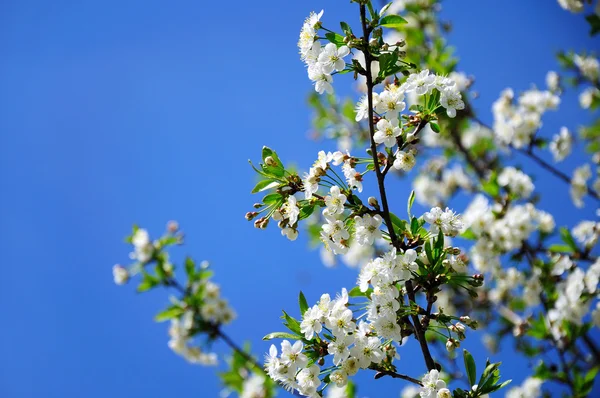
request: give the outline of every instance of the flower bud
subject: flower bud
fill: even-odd
[[[265,229],[261,226],[264,221],[265,221],[265,217],[262,217],[258,219],[254,222],[254,227],[258,229]]]
[[[273,220],[277,221],[281,221],[283,220],[283,216],[281,212],[279,210],[275,210],[272,215]]]
[[[257,212],[247,212],[245,216],[246,220],[250,221],[255,218],[258,214]]]
[[[173,268],[174,268],[172,263],[168,262],[164,262],[162,267],[165,273],[169,276],[172,274]]]
[[[464,333],[466,329],[464,325],[462,323],[458,322],[452,326],[454,326],[458,333]]]
[[[448,352],[450,352],[454,351],[454,349],[460,346],[460,342],[455,339],[449,338],[446,343],[446,348]]]
[[[172,220],[167,223],[167,229],[170,233],[174,233],[178,231],[179,229],[179,225],[177,221]]]
[[[129,274],[128,270],[124,267],[118,264],[113,266],[113,276],[115,284],[119,285],[123,285],[127,282],[129,278]]]
[[[371,197],[368,198],[368,204],[373,207],[377,209],[379,209],[379,204],[377,199],[376,198],[371,196]]]
[[[464,325],[460,323],[456,323],[455,325],[452,325],[448,328],[458,336],[459,340],[463,340],[466,338],[465,333],[466,328],[465,327]]]
[[[269,223],[269,218],[264,217],[260,220],[262,220],[259,226],[260,229],[266,229]]]
[[[264,205],[261,203],[256,203],[252,206],[257,209],[258,209]]]
[[[267,156],[265,159],[265,164],[272,167],[277,166],[277,163],[272,156]]]

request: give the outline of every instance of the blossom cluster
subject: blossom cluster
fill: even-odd
[[[179,318],[175,318],[171,320],[171,324],[169,330],[170,339],[168,343],[169,348],[184,358],[189,362],[194,364],[209,365],[217,365],[217,355],[211,352],[207,353],[202,351],[201,347],[197,345],[193,345],[192,335],[195,324],[195,314],[193,310],[188,310]]]
[[[304,312],[303,319],[300,325],[301,332],[308,341],[321,341],[328,354],[332,356],[334,367],[330,372],[328,379],[339,387],[345,386],[348,381],[348,377],[356,374],[359,369],[365,369],[373,363],[378,364],[386,357],[386,348],[379,337],[374,335],[369,325],[363,321],[356,323],[352,311],[348,307],[348,293],[344,288],[340,296],[332,301],[328,294],[322,295],[318,303]],[[318,378],[321,372],[320,367],[313,363],[303,351],[304,345],[301,341],[297,341],[292,345],[287,339],[281,342],[281,352],[280,356],[275,345],[271,346],[265,365],[269,376],[280,383],[287,389],[296,389],[304,396],[315,397],[319,396],[316,392],[322,381]],[[317,335],[326,331],[332,334],[327,342],[327,335],[323,334],[323,341]]]
[[[523,205],[512,205],[504,209],[498,204],[490,204],[489,200],[483,195],[476,195],[464,213],[463,219],[466,225],[477,240],[471,249],[471,260],[475,268],[482,273],[500,269],[500,256],[509,251],[522,247],[524,241],[528,239],[533,232],[540,230],[547,233],[552,232],[555,226],[553,217],[548,213],[537,209],[530,203]],[[503,215],[498,217],[494,214]]]
[[[316,397],[318,388],[323,382],[318,375],[327,374],[327,381],[343,387],[358,370],[392,365],[390,361],[396,358],[396,349],[392,343],[402,343],[406,334],[401,318],[413,310],[404,301],[406,293],[401,283],[419,278],[422,273],[431,272],[437,267],[449,267],[446,271],[437,271],[448,274],[465,267],[457,248],[444,248],[443,236],[454,236],[464,229],[460,216],[448,209],[433,208],[416,221],[419,225],[430,224],[429,231],[423,230],[428,240],[424,248],[400,251],[393,247],[381,256],[370,261],[362,268],[352,295],[365,297],[367,301],[364,314],[357,316],[349,307],[349,293],[343,288],[341,295],[333,300],[325,293],[316,305],[303,309],[302,321],[295,321],[285,314],[290,329],[299,335],[299,340],[293,344],[285,339],[281,344],[281,354],[273,344],[266,359],[266,368],[270,377],[288,389],[295,389],[305,396]],[[372,245],[375,239],[381,237],[380,227],[381,217],[366,215],[354,218],[356,241],[366,245]],[[450,323],[451,317],[438,313],[435,321],[447,329],[449,336],[445,346],[450,351],[454,350],[465,337],[465,326],[462,322]],[[340,222],[334,216],[343,213],[347,197],[334,185],[324,200],[326,207],[323,211],[325,217]],[[422,397],[448,397],[449,391],[435,371],[431,372],[423,380]],[[329,240],[339,233],[349,239],[349,232],[330,220],[327,231]],[[323,356],[331,356],[332,367],[323,372],[316,363],[323,365]],[[476,323],[467,316],[459,318],[470,327],[476,327]]]
[[[560,97],[550,91],[543,91],[534,88],[524,92],[519,97],[516,104],[514,102],[514,93],[512,89],[507,89],[502,92],[500,98],[494,103],[492,108],[494,119],[494,126],[495,137],[498,143],[502,145],[511,145],[517,148],[522,148],[529,145],[538,129],[542,126],[541,116],[548,110],[556,110],[560,102]]]
[[[206,352],[195,341],[195,337],[203,332],[211,333],[222,325],[229,324],[237,315],[220,293],[220,286],[210,280],[211,274],[208,262],[202,262],[198,268],[190,257],[185,260],[185,268],[188,279],[185,289],[174,277],[174,266],[169,259],[169,254],[165,249],[172,245],[182,243],[183,237],[179,232],[177,223],[172,221],[167,226],[167,232],[160,238],[152,241],[147,230],[135,227],[133,233],[127,239],[134,247],[129,257],[136,262],[128,267],[117,265],[113,266],[113,277],[116,284],[122,285],[138,274],[143,277],[137,289],[139,293],[160,286],[175,286],[184,295],[180,298],[172,297],[170,306],[155,317],[157,321],[171,320],[168,346],[177,354],[194,364],[213,365],[217,363],[216,353]],[[155,275],[149,272],[151,263],[155,265]]]
[[[348,46],[343,45],[338,48],[335,43],[329,43],[324,46],[322,46],[319,40],[315,40],[319,28],[321,23],[320,19],[323,14],[323,11],[317,14],[313,12],[306,19],[301,30],[298,45],[300,52],[301,58],[307,65],[309,79],[315,83],[315,89],[320,95],[324,92],[333,93],[332,79],[332,73],[344,70],[346,65],[343,57],[350,55],[350,50]]]

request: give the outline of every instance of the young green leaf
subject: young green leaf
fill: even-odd
[[[282,318],[287,322],[283,324],[291,331],[300,336],[302,336],[301,330],[300,329],[300,325],[299,321],[294,318],[290,316],[284,311],[283,310],[283,314],[284,314]]]
[[[337,47],[342,47],[340,46],[345,45],[344,41],[344,37],[336,33],[330,32],[325,35],[325,36],[330,42],[336,44]]]
[[[307,311],[309,307],[306,299],[302,291],[300,291],[299,296],[299,305],[302,316]]]
[[[257,183],[255,187],[252,189],[251,193],[257,193],[266,190],[274,188],[280,185],[280,182],[276,180],[270,179],[266,179],[268,180],[263,180]]]
[[[268,334],[261,339],[264,340],[269,340],[278,338],[281,339],[290,339],[297,340],[301,339],[301,337],[297,335],[284,332],[274,332]]]
[[[409,219],[411,218],[411,211],[415,198],[415,193],[413,189],[408,199],[407,207],[407,211]]]
[[[172,306],[163,311],[158,314],[154,318],[156,322],[162,322],[179,316],[183,314],[184,312],[183,308],[182,308],[178,306]]]
[[[474,360],[470,352],[465,349],[463,351],[463,355],[466,372],[471,386],[475,385],[476,379],[476,365]]]
[[[388,15],[384,17],[380,20],[380,25],[389,28],[398,28],[402,27],[403,23],[404,24],[408,22],[403,18],[397,15]]]

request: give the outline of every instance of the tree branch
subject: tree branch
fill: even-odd
[[[363,34],[363,50],[365,61],[367,92],[369,125],[371,154],[373,159],[381,200],[382,208],[382,216],[386,223],[393,247],[399,248],[399,242],[393,225],[391,220],[384,183],[384,176],[381,171],[377,154],[377,146],[374,140],[375,129],[374,124],[373,97],[372,92],[374,86],[371,71],[371,63],[374,59],[369,50],[369,39],[370,31],[367,25],[366,8],[364,4],[360,4],[360,12]],[[431,370],[436,368],[435,363],[428,348],[424,333],[417,315],[412,315],[412,319],[414,324],[415,334],[420,344],[427,368]],[[415,302],[415,294],[410,281],[406,281],[406,285],[409,296],[409,300]]]
[[[363,31],[363,51],[365,58],[366,81],[367,87],[368,113],[368,122],[369,126],[371,154],[373,159],[375,172],[377,177],[378,186],[381,199],[382,209],[382,215],[388,227],[392,245],[396,246],[397,242],[397,237],[389,213],[389,209],[384,182],[384,177],[380,168],[379,160],[377,154],[377,146],[374,140],[375,129],[374,124],[373,98],[372,91],[374,86],[371,71],[371,62],[374,60],[369,50],[369,38],[370,32],[367,24],[365,4],[360,4],[360,10],[361,20]]]
[[[375,374],[374,379],[378,379],[387,376],[394,378],[402,379],[413,383],[418,385],[422,387],[423,386],[422,382],[409,376],[403,374],[399,374],[392,371],[380,370]]]
[[[571,178],[566,174],[556,168],[538,156],[533,152],[533,147],[528,149],[516,149],[521,153],[533,160],[540,166],[552,174],[565,182],[570,185],[571,183]],[[586,190],[588,195],[599,201],[600,201],[600,196],[593,189],[586,185]]]

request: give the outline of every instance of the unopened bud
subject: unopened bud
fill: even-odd
[[[268,166],[277,166],[277,163],[272,156],[267,156],[265,159],[265,164]]]
[[[245,216],[246,220],[250,221],[254,219],[258,214],[257,212],[247,212]]]
[[[456,323],[455,325],[452,325],[448,328],[458,336],[459,340],[463,340],[466,338],[465,333],[465,327],[464,325],[460,323]]]
[[[171,263],[167,262],[165,263],[164,263],[162,267],[165,273],[169,276],[172,274],[173,268],[173,264]]]
[[[473,320],[468,316],[462,316],[459,318],[461,322],[463,322],[469,327],[473,329],[476,329],[478,325],[477,321]],[[458,322],[457,325],[459,324]]]
[[[324,360],[325,359],[321,357],[318,362],[319,366],[323,366],[325,362]]]
[[[464,333],[466,329],[464,325],[462,323],[458,322],[454,325],[453,325],[455,329],[456,329],[458,333]]]
[[[263,204],[261,203],[256,203],[252,206],[257,209],[263,206]]]
[[[173,233],[177,232],[179,228],[179,223],[178,225],[177,221],[172,220],[167,223],[167,230],[172,233]]]
[[[283,220],[283,216],[281,212],[279,210],[275,210],[272,215],[271,217],[276,221],[281,221]]]
[[[404,39],[399,40],[396,44],[396,46],[400,47],[404,47],[406,43]]]
[[[260,224],[260,229],[266,229],[269,223],[269,219],[265,217],[263,217],[262,220],[263,220]]]
[[[258,229],[260,229],[262,228],[261,225],[265,219],[266,218],[262,217],[258,219],[254,222],[254,227]]]
[[[113,276],[115,284],[119,285],[123,285],[127,282],[129,278],[129,274],[128,270],[124,267],[118,264],[113,266]]]
[[[379,209],[379,204],[377,199],[376,198],[371,196],[371,197],[368,198],[368,204],[373,207],[377,209]]]
[[[460,342],[458,340],[451,338],[447,340],[446,345],[446,349],[450,352],[454,351],[454,349],[459,347],[460,346]]]

